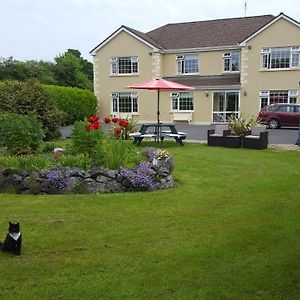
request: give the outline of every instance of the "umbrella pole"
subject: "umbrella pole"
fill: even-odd
[[[160,103],[160,91],[158,88],[158,93],[157,108],[157,122],[159,125],[160,121],[160,113],[159,109]]]

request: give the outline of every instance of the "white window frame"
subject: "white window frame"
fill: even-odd
[[[230,51],[232,52],[227,52],[223,53],[223,72],[226,73],[239,73],[240,71],[240,52],[238,51]],[[232,58],[233,54],[236,55],[237,53],[239,58],[238,63],[238,70],[232,70],[233,63],[232,62]],[[229,69],[227,70],[225,70],[225,61],[227,61],[228,59]]]
[[[172,92],[170,95],[171,100],[171,104],[170,106],[171,112],[194,112],[195,107],[194,100],[194,93],[192,92]],[[180,107],[180,101],[183,94],[190,94],[192,101],[193,109],[189,110],[181,110]],[[176,104],[176,106],[178,108],[174,108],[174,101],[178,102]]]
[[[123,57],[111,57],[110,60],[110,69],[111,75],[125,76],[129,76],[138,75],[139,73],[139,60],[138,56],[129,56],[125,57],[125,56]],[[120,72],[120,68],[119,63],[121,59],[130,59],[131,63],[130,69],[131,68],[130,72],[123,72],[125,73]],[[134,65],[134,64],[136,64],[136,71]]]
[[[130,93],[126,92],[114,92],[110,94],[111,98],[111,113],[114,114],[125,113],[134,115],[139,113],[138,97],[138,93],[134,92]],[[122,97],[122,94],[126,94],[131,97],[131,111],[129,112],[120,112],[120,94]],[[134,111],[134,99],[136,103],[136,111]],[[116,101],[116,105],[115,104],[114,106],[114,101]],[[116,110],[115,107],[115,105],[116,106]]]
[[[199,55],[197,54],[188,54],[184,55],[176,55],[176,74],[179,75],[192,75],[199,74]],[[197,67],[198,71],[196,72],[186,72],[186,67],[185,65],[187,60],[189,59],[186,59],[191,57],[193,57],[197,58]]]
[[[270,101],[270,95],[271,93],[280,92],[284,92],[288,94],[287,100],[289,101],[287,102],[279,102],[277,103],[284,104],[291,104],[298,103],[298,99],[299,93],[297,89],[292,89],[294,90],[261,90],[259,96],[260,94],[259,106],[259,110],[261,110],[264,106],[262,107],[262,99],[266,99],[267,100],[267,104],[265,106],[271,104]],[[295,101],[293,100],[291,99],[295,99]],[[271,103],[273,104],[275,103]]]
[[[240,91],[238,90],[214,90],[212,94],[212,110],[211,108],[212,114],[212,122],[219,123],[226,123],[226,114],[235,114],[238,118],[240,115],[240,100],[241,102],[240,95]],[[226,110],[226,106],[227,102],[226,101],[228,92],[229,93],[237,93],[238,97],[238,101],[237,106],[238,110],[234,111],[228,111]],[[224,107],[223,111],[214,111],[214,94],[217,93],[224,93],[225,101]],[[214,121],[214,114],[223,114],[223,120],[221,121]],[[225,115],[225,120],[224,118]]]
[[[299,69],[300,67],[300,47],[298,46],[294,46],[292,47],[278,47],[266,48],[262,48],[261,53],[261,69],[265,71],[266,70],[280,70]],[[281,67],[275,68],[277,67],[272,67],[272,54],[276,51],[281,51],[288,51],[290,52],[289,57],[289,66],[287,67]]]

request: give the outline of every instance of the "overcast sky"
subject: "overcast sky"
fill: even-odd
[[[232,17],[243,17],[245,13],[244,8],[245,0],[126,0],[24,0],[0,0],[0,57],[13,57],[20,60],[45,60],[52,61],[54,57],[64,52],[69,48],[78,49],[84,57],[90,59],[89,51],[123,24],[141,31],[146,32],[168,23],[207,20]],[[299,0],[247,0],[247,16],[269,14],[278,15],[281,11],[300,22],[300,9]]]

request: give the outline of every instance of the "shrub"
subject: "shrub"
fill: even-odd
[[[0,118],[0,126],[1,142],[2,146],[5,146],[10,153],[16,155],[31,153],[36,153],[41,145],[44,136],[41,124],[34,118],[29,117],[16,114],[5,114],[3,118]]]
[[[137,155],[135,148],[132,147],[132,144],[128,144],[127,142],[122,141],[111,138],[107,138],[102,142],[101,147],[102,148],[99,157],[97,157],[95,162],[107,168],[112,169],[116,169],[120,167],[120,166],[125,167],[132,167],[136,165],[141,161],[142,157],[141,155]]]
[[[50,93],[56,102],[59,109],[66,113],[63,120],[63,125],[69,125],[73,124],[77,121],[82,121],[85,117],[96,114],[97,103],[97,99],[95,95],[90,91],[77,88],[73,87],[64,87],[49,85],[43,85],[43,88]]]
[[[30,80],[25,82],[11,81],[4,81],[0,86],[0,111],[9,112],[34,117],[41,122],[46,139],[50,139],[60,135],[59,129],[61,125],[62,113],[57,107],[56,103],[48,92],[44,89],[34,80]]]
[[[93,159],[97,148],[97,154],[99,157],[99,152],[101,148],[101,143],[105,137],[102,129],[98,121],[99,118],[97,116],[93,116],[84,121],[80,121],[75,123],[74,128],[72,134],[72,147],[74,152],[78,154],[82,153],[88,155]]]
[[[53,167],[54,161],[50,156],[44,155],[23,155],[19,156],[0,156],[0,166],[11,168],[19,170],[35,171],[43,169],[49,169]]]
[[[64,155],[60,156],[57,160],[57,164],[58,166],[67,167],[76,167],[80,168],[84,170],[88,170],[91,166],[91,160],[88,155],[82,154],[78,154],[76,155]]]

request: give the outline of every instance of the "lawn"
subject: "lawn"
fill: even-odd
[[[165,143],[165,147],[172,153],[175,161],[174,177],[176,181],[176,189],[139,193],[92,195],[65,195],[43,196],[0,194],[0,238],[4,239],[8,220],[20,220],[23,233],[23,256],[13,257],[5,253],[0,253],[0,299],[14,299],[239,299],[299,299],[300,291],[300,152],[216,148],[197,144],[185,144],[184,148],[172,143]]]

